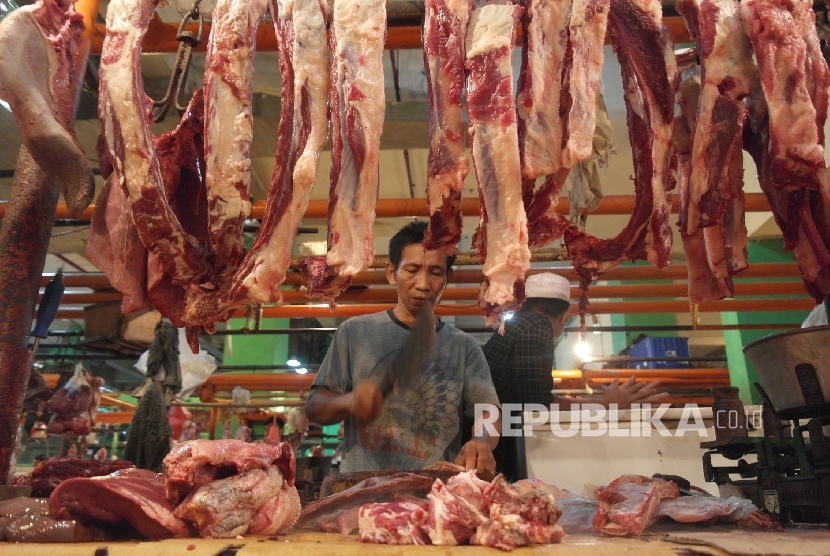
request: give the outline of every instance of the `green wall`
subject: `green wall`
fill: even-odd
[[[289,335],[285,334],[260,334],[254,335],[237,334],[226,336],[225,341],[223,361],[224,366],[286,364]],[[289,327],[289,319],[266,318],[261,321],[261,329],[284,329]],[[244,328],[248,321],[244,318],[233,318],[228,323],[228,328],[232,330],[239,330]]]

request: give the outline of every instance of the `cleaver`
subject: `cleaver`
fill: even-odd
[[[408,335],[402,348],[395,357],[390,367],[379,376],[374,377],[384,398],[395,388],[404,389],[410,387],[418,374],[423,363],[430,357],[435,338],[435,327],[431,303],[425,303],[419,310],[416,323]]]

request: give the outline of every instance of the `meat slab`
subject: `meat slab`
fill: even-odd
[[[414,511],[421,508],[422,504],[410,502],[367,503],[359,508],[359,528],[358,541],[362,542],[373,543],[403,545],[427,545],[428,539],[422,529],[413,523],[412,516]]]
[[[594,530],[602,534],[613,535],[642,534],[646,527],[657,519],[659,505],[662,500],[680,497],[679,488],[675,483],[636,475],[623,475],[598,492],[600,503],[593,521]]]
[[[472,155],[479,187],[481,206],[480,223],[473,240],[481,261],[484,278],[478,303],[490,325],[505,311],[515,310],[524,300],[524,276],[530,265],[530,252],[528,247],[527,220],[522,199],[522,184],[518,141],[516,112],[513,99],[513,74],[510,60],[514,42],[515,25],[522,12],[521,8],[512,4],[487,4],[473,9],[466,39],[467,102]]]
[[[252,91],[256,33],[259,22],[268,9],[268,0],[218,0],[211,16],[211,31],[206,53],[204,82],[205,98],[205,179],[207,192],[210,239],[215,255],[214,278],[219,284],[235,272],[245,253],[242,231],[243,222],[250,213],[250,183],[251,173],[250,146],[253,138]]]
[[[278,498],[283,484],[282,476],[277,466],[272,466],[267,469],[252,469],[230,477],[209,482],[191,493],[174,509],[174,516],[197,524],[201,537],[232,538],[247,532],[252,519],[259,509],[270,500]]]
[[[278,535],[284,533],[296,523],[301,512],[301,501],[297,488],[283,483],[278,495],[267,500],[254,514],[248,528],[248,533],[258,535]]]
[[[152,0],[115,0],[107,11],[107,34],[102,48],[99,93],[99,115],[112,167],[120,185],[124,190],[139,237],[146,248],[158,258],[162,266],[175,283],[184,285],[199,281],[207,271],[206,252],[202,245],[182,228],[165,196],[160,165],[149,126],[149,116],[145,108],[145,98],[140,67],[141,41],[145,35],[157,3]]]
[[[267,470],[272,464],[278,467],[286,484],[293,487],[296,465],[292,448],[286,441],[276,446],[268,444],[253,444],[233,439],[215,441],[205,440],[195,440],[182,443],[173,448],[164,460],[167,498],[174,503],[178,503],[193,491],[215,480],[226,478],[232,475],[254,469]]]
[[[308,274],[307,294],[310,298],[332,300],[349,286],[352,276],[367,268],[374,256],[373,226],[379,183],[379,149],[385,113],[384,75],[382,59],[386,30],[386,6],[383,0],[340,0],[334,4],[330,49],[332,53],[331,78],[332,160],[328,217],[328,251],[324,261],[318,261],[305,267]]]
[[[461,200],[464,179],[469,171],[469,163],[465,153],[465,133],[461,102],[464,80],[465,40],[472,2],[468,0],[426,0],[423,33],[424,54],[427,82],[427,93],[429,102],[430,144],[428,157],[427,192],[430,215],[429,226],[425,232],[424,245],[426,250],[443,249],[450,255],[456,252],[462,229]]]
[[[609,15],[609,29],[613,45],[621,65],[629,134],[634,160],[634,181],[636,202],[633,214],[624,229],[615,238],[601,239],[572,228],[565,231],[566,244],[581,284],[580,310],[582,319],[587,308],[587,287],[597,275],[627,260],[646,259],[660,269],[669,264],[672,238],[669,222],[670,205],[667,191],[673,187],[672,143],[675,93],[678,79],[677,68],[669,32],[661,25],[662,11],[660,3],[654,0],[612,0]]]
[[[166,538],[190,536],[186,523],[173,514],[173,505],[166,499],[164,479],[161,475],[146,470],[126,469],[104,477],[70,479],[61,483],[50,496],[50,515],[56,519],[72,518],[95,523],[115,524],[126,523],[146,539],[155,540]]]
[[[38,166],[55,180],[63,193],[70,216],[79,218],[94,196],[95,180],[85,154],[76,140],[72,126],[75,109],[75,92],[79,74],[85,71],[86,57],[77,55],[84,26],[82,17],[73,7],[74,2],[67,0],[42,0],[9,12],[0,25],[0,98],[7,103],[16,121],[24,144]],[[84,65],[77,67],[79,61]]]

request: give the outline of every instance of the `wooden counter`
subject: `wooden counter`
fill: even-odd
[[[0,543],[0,554],[35,556],[95,556],[96,550],[107,547],[108,551],[97,553],[110,556],[232,556],[388,556],[492,556],[506,553],[496,549],[483,547],[397,546],[358,543],[355,536],[332,534],[299,532],[290,534],[275,540],[259,537],[247,537],[243,539],[173,539],[157,542],[111,542],[64,544],[14,544]],[[759,554],[805,556],[830,556],[830,532],[823,530],[775,532],[732,531],[712,529],[687,529],[682,532],[662,532],[634,539],[569,535],[561,545],[540,545],[516,549],[513,553],[522,556],[536,555],[567,556],[589,554],[599,556],[630,555],[643,556],[675,556],[682,554],[721,556]]]

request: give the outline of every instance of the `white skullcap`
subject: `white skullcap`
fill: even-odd
[[[531,274],[526,280],[525,285],[526,298],[548,298],[559,299],[570,302],[570,285],[567,279],[559,275],[552,273]]]

